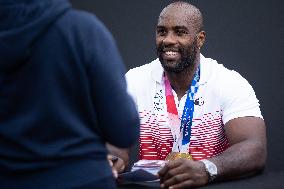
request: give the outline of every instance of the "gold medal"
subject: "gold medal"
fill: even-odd
[[[183,158],[191,160],[193,160],[192,156],[190,154],[186,153],[172,152],[168,154],[165,160],[170,161],[172,161],[178,159]]]

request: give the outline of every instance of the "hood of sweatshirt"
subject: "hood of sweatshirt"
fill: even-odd
[[[41,36],[43,34],[48,31],[49,26],[59,17],[72,7],[67,0],[0,0],[0,74],[13,71],[26,62],[25,60],[29,58],[33,45]]]

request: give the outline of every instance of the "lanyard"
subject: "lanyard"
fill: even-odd
[[[178,113],[174,99],[174,96],[172,92],[172,88],[168,79],[165,74],[165,77],[164,75],[165,88],[166,102],[169,121],[169,122],[174,139],[173,151],[183,152],[188,153],[189,146],[190,140],[192,123],[194,108],[194,97],[198,90],[198,83],[200,76],[199,66],[195,73],[191,85],[188,90],[187,96],[182,115],[181,120],[179,120]]]

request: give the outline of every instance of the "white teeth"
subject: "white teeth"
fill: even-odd
[[[167,51],[164,53],[168,56],[176,56],[177,54],[177,52],[171,51]]]

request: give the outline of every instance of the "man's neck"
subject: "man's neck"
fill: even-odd
[[[168,78],[172,88],[173,88],[177,95],[179,100],[183,97],[191,84],[194,76],[194,74],[197,69],[199,65],[199,59],[196,59],[194,66],[190,66],[181,72],[178,73],[170,72],[165,71],[165,75],[166,74]]]

